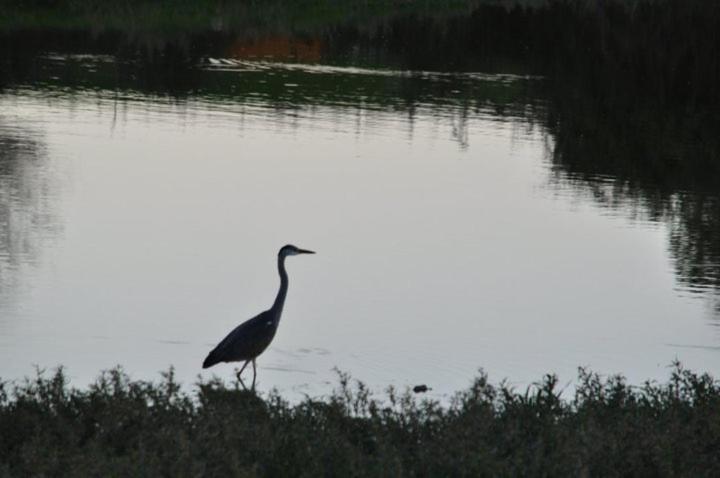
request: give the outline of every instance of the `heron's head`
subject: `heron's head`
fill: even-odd
[[[284,257],[296,255],[301,254],[314,254],[315,252],[313,251],[301,249],[293,245],[286,245],[280,249],[279,254],[280,257]]]

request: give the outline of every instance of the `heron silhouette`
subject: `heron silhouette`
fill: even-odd
[[[285,267],[285,257],[301,254],[314,254],[313,251],[300,249],[293,245],[285,245],[278,252],[278,269],[280,277],[280,287],[273,305],[267,310],[239,325],[226,336],[208,355],[202,364],[204,369],[222,362],[245,362],[237,373],[237,377],[243,388],[247,389],[240,376],[248,364],[252,361],[253,371],[252,391],[255,389],[256,375],[256,358],[269,346],[277,331],[288,289],[288,277]]]

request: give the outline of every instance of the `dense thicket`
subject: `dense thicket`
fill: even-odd
[[[339,388],[330,397],[289,404],[276,394],[259,396],[216,381],[199,383],[191,393],[183,392],[170,371],[159,384],[131,380],[120,369],[105,372],[86,390],[70,388],[62,371],[37,377],[15,386],[5,383],[0,390],[0,476],[496,476],[717,476],[720,471],[720,383],[708,376],[695,374],[676,365],[667,384],[647,383],[639,387],[629,386],[622,377],[603,378],[581,369],[574,395],[563,398],[556,378],[550,375],[526,390],[516,390],[504,384],[492,385],[482,372],[469,388],[444,405],[391,391],[382,399],[374,398],[362,384],[351,385],[347,376],[341,375]]]

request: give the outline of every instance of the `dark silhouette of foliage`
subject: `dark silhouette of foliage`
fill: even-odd
[[[275,392],[259,396],[218,380],[198,383],[190,393],[177,384],[171,369],[158,384],[132,380],[119,368],[105,372],[85,391],[69,387],[62,369],[14,385],[5,382],[0,390],[0,473],[11,476],[368,476],[388,475],[431,476],[579,476],[653,475],[658,476],[716,476],[720,469],[720,383],[707,375],[696,374],[675,363],[668,383],[647,383],[638,387],[629,385],[620,375],[605,378],[581,368],[573,396],[563,397],[556,376],[550,375],[523,391],[504,384],[492,385],[482,371],[467,390],[457,393],[448,404],[414,397],[409,389],[401,394],[391,388],[383,398],[377,398],[362,384],[341,373],[339,387],[326,399],[307,398],[291,405]]]

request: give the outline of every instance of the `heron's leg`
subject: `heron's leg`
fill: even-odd
[[[241,377],[241,375],[244,370],[250,361],[251,360],[247,360],[241,368],[237,373],[237,375],[236,375],[238,380],[242,386],[244,390],[247,390],[247,388],[244,383]]]
[[[256,375],[256,363],[255,359],[252,360],[253,370],[253,378],[251,390],[255,391]]]

